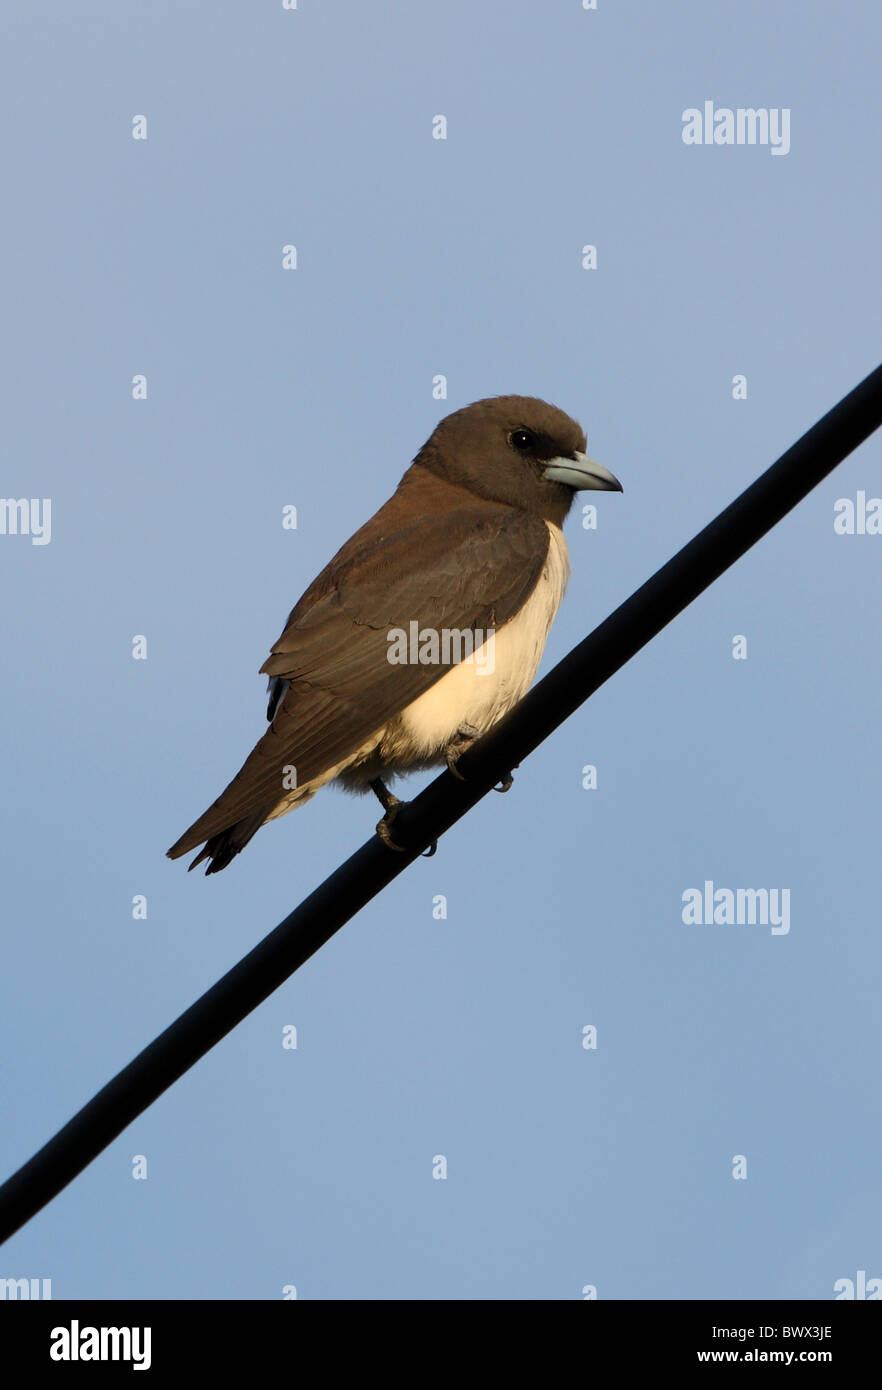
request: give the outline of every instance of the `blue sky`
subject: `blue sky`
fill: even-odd
[[[163,851],[227,783],[262,730],[265,698],[258,671],[292,604],[341,543],[385,500],[440,416],[484,395],[513,392],[547,397],[583,422],[592,453],[624,481],[625,495],[597,495],[598,529],[567,523],[573,575],[540,670],[550,667],[876,364],[879,357],[879,11],[871,3],[609,4],[445,3],[103,3],[7,7],[3,20],[4,184],[3,497],[52,499],[50,543],[0,534],[6,664],[3,766],[2,1172],[10,1172],[371,833],[376,807],[331,789],[263,831],[223,875],[189,875]],[[486,1299],[662,1298],[832,1298],[837,1279],[882,1276],[878,1179],[880,536],[834,533],[837,499],[882,496],[882,442],[873,438],[522,765],[509,796],[488,798],[155,1105],[4,1249],[4,1275],[51,1278],[55,1298],[282,1298]],[[714,106],[790,111],[790,148],[683,144],[683,111]],[[683,893],[704,886],[789,890],[789,928],[683,924]],[[297,245],[297,270],[282,270],[283,246]]]

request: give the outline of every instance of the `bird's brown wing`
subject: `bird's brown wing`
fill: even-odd
[[[475,500],[419,517],[397,516],[393,498],[336,556],[295,607],[262,672],[291,682],[268,728],[228,787],[167,853],[175,859],[245,817],[268,816],[283,798],[283,768],[294,766],[299,787],[325,772],[358,750],[370,736],[444,675],[448,667],[437,664],[393,664],[388,660],[390,629],[408,630],[411,620],[429,629],[498,629],[521,608],[540,577],[548,550],[550,534],[543,520],[522,510]]]

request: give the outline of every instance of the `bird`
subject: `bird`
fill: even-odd
[[[376,793],[386,813],[377,830],[394,850],[394,817],[401,804],[383,780],[447,764],[454,773],[462,753],[516,704],[532,682],[571,571],[562,526],[578,490],[624,491],[617,477],[587,455],[587,436],[566,412],[533,396],[499,395],[476,401],[442,418],[403,476],[393,496],[346,542],[296,603],[260,672],[268,677],[267,728],[227,788],[166,853],[173,860],[201,846],[189,869],[208,859],[206,875],[223,870],[264,824],[307,802],[322,786],[335,781],[348,791]]]

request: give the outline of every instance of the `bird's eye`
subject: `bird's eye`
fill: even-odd
[[[509,436],[511,445],[519,451],[526,451],[533,447],[535,443],[535,437],[529,430],[521,428],[513,431]]]

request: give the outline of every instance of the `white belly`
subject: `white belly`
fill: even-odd
[[[471,662],[461,662],[449,670],[436,684],[406,707],[397,721],[385,731],[391,745],[386,756],[416,764],[445,746],[466,725],[484,732],[518,702],[529,687],[537,670],[550,628],[562,598],[570,572],[567,544],[560,528],[549,523],[550,544],[543,572],[523,609],[494,634],[491,671],[486,643]]]

